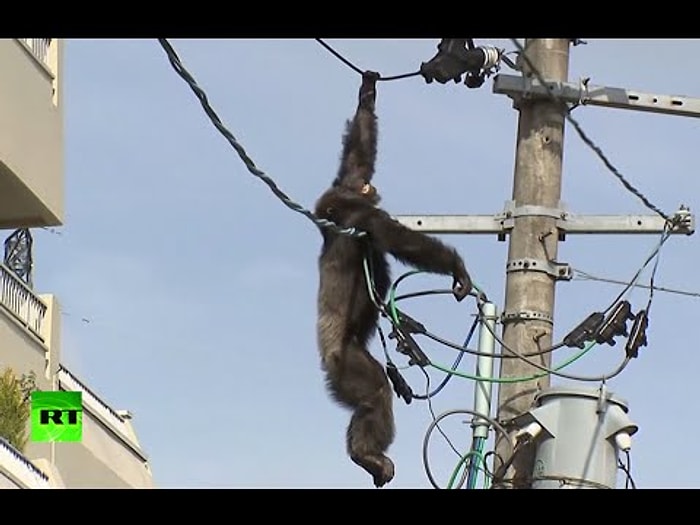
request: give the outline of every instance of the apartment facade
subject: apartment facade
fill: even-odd
[[[59,301],[54,295],[37,293],[31,281],[8,260],[8,245],[0,265],[0,370],[10,367],[17,376],[34,372],[37,390],[78,391],[82,393],[83,411],[83,441],[75,443],[48,443],[30,442],[21,453],[0,436],[0,488],[151,488],[153,484],[148,458],[139,444],[129,412],[113,408],[70,370],[70,366],[61,360],[61,311]],[[62,226],[64,218],[64,156],[62,84],[63,40],[45,39],[0,39],[0,143],[0,236],[6,238],[20,229],[30,236],[30,228]]]

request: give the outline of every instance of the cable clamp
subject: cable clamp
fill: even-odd
[[[558,208],[552,208],[536,205],[525,205],[517,206],[515,201],[510,200],[505,202],[504,210],[494,216],[495,220],[500,223],[502,232],[499,235],[499,240],[505,240],[505,234],[514,228],[514,219],[522,217],[544,217],[556,219],[556,227],[560,230],[566,230],[564,223],[569,216],[565,204],[560,202]]]
[[[579,77],[579,92],[578,101],[576,105],[586,105],[590,98],[588,87],[591,77]]]
[[[543,312],[532,310],[523,310],[515,312],[503,312],[501,321],[503,324],[507,323],[534,320],[543,321],[553,325],[553,318],[550,314]]]
[[[558,281],[562,280],[567,281],[573,279],[573,271],[569,264],[531,258],[511,259],[506,265],[506,273],[526,271],[541,272],[546,273]]]

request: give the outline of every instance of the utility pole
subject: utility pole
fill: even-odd
[[[552,262],[556,261],[558,240],[557,223],[560,207],[564,129],[565,120],[560,102],[545,98],[519,99],[516,105],[519,111],[517,144],[512,195],[516,212],[509,241],[502,337],[504,345],[501,353],[508,355],[509,349],[528,354],[550,347],[553,340],[553,317],[557,271],[551,271]],[[567,81],[570,39],[526,39],[525,52],[534,67],[541,72],[544,78],[556,81]],[[507,421],[529,410],[539,389],[549,386],[549,375],[531,381],[500,384],[498,398],[498,419]],[[506,478],[512,480],[513,488],[526,488],[532,469],[534,457],[532,450],[523,449],[516,455],[512,471]],[[501,378],[528,377],[542,372],[520,359],[503,359],[501,365]],[[509,452],[508,444],[497,441],[496,454],[505,459]],[[532,359],[548,368],[551,364],[551,352]],[[524,75],[530,75],[527,61],[521,58],[520,62]]]
[[[563,103],[574,103],[689,117],[700,118],[700,99],[641,92],[622,88],[589,85],[585,79],[576,84],[567,82],[570,39],[526,39],[525,54],[544,79],[545,85],[531,72],[529,62],[520,56],[521,76],[498,74],[493,80],[493,92],[511,97],[519,114],[512,200],[507,202],[503,211],[492,215],[406,215],[394,217],[401,223],[418,231],[436,234],[495,234],[501,242],[510,234],[506,271],[505,303],[500,320],[503,326],[501,355],[530,354],[551,348],[553,342],[555,290],[556,282],[573,278],[570,265],[557,261],[558,242],[565,239],[567,234],[661,234],[667,226],[665,219],[657,215],[577,215],[569,213],[561,202],[562,161],[565,117]],[[551,383],[548,375],[520,359],[502,359],[500,378],[542,376],[532,380],[499,384],[497,419],[505,426],[531,409],[536,394]],[[503,487],[530,488],[535,450],[528,445],[521,445],[504,477]],[[694,234],[694,216],[682,206],[675,216],[683,219],[669,233],[687,235]],[[496,454],[504,461],[510,460],[512,448],[499,434],[496,439]],[[551,368],[551,352],[530,359],[543,367]]]

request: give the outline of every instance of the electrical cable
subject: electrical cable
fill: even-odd
[[[626,357],[620,365],[612,372],[603,376],[580,376],[558,372],[563,367],[548,368],[534,362],[506,345],[490,326],[486,325],[489,331],[500,345],[506,350],[535,368],[542,370],[545,374],[535,374],[529,379],[534,379],[550,374],[577,381],[592,382],[606,381],[620,374],[629,363],[630,358]],[[620,299],[626,295],[640,277],[642,272],[655,256],[657,257],[655,268],[658,263],[658,255],[663,245],[670,237],[673,226],[681,217],[675,217],[665,228],[658,243],[636,273],[632,280],[603,313],[608,312]],[[394,321],[398,323],[398,316],[395,305],[396,299],[395,295],[397,287],[403,279],[423,272],[417,270],[406,273],[399,277],[390,288],[390,297],[389,304]],[[473,350],[464,349],[450,342],[426,332],[425,335],[440,343],[453,348],[470,353],[479,353]],[[505,382],[517,382],[527,380],[526,378],[490,378],[494,382],[501,382],[505,379],[511,380]],[[566,366],[582,356],[590,350],[595,342],[582,352],[574,356],[573,360],[564,361]],[[449,372],[464,378],[478,380],[475,376],[456,372],[456,369]],[[550,351],[564,345],[561,343],[545,350]],[[444,367],[431,363],[436,368],[446,371]],[[482,318],[481,304],[477,303]],[[536,353],[543,354],[544,350]],[[497,355],[493,357],[506,357]]]
[[[498,471],[498,468],[494,469],[494,472],[491,472],[488,468],[488,460],[489,456],[493,455],[497,459],[499,460],[501,465],[505,463],[501,457],[497,454],[495,450],[490,450],[484,454],[484,470],[487,476],[492,479],[495,479],[495,474],[493,473]]]
[[[482,437],[474,437],[473,442],[472,449],[476,457],[476,461],[471,460],[468,465],[467,488],[472,490],[475,489],[479,472],[486,474],[486,472],[483,466],[484,462],[484,456],[483,452],[486,442],[486,438]]]
[[[514,447],[512,453],[505,462],[499,457],[501,460],[501,465],[497,468],[495,468],[492,477],[495,485],[499,485],[505,481],[504,477],[508,470],[515,460],[520,451],[524,449],[526,442],[522,441],[518,441]]]
[[[643,271],[649,264],[659,253],[662,247],[671,236],[671,229],[665,228],[661,235],[661,239],[660,240],[652,251],[647,257],[642,265],[633,276],[629,283],[617,296],[603,312],[604,314],[611,310],[634,286],[640,278]]]
[[[437,483],[433,475],[429,465],[428,449],[431,435],[434,429],[439,426],[439,422],[452,415],[461,414],[471,415],[487,421],[493,429],[502,435],[511,448],[512,453],[512,446],[509,435],[505,428],[497,421],[490,417],[469,409],[451,409],[434,418],[426,431],[423,442],[422,450],[422,454],[424,469],[429,481],[435,489],[442,489]],[[462,454],[457,454],[461,458]]]
[[[189,86],[199,100],[208,117],[217,129],[227,140],[241,158],[249,172],[263,181],[287,207],[305,216],[321,228],[329,228],[337,233],[355,236],[362,236],[366,233],[353,228],[342,228],[333,222],[318,218],[312,213],[293,201],[277,187],[276,183],[257,167],[233,135],[223,124],[209,103],[206,95],[182,64],[176,52],[166,39],[157,39],[165,51],[174,70]],[[647,207],[671,223],[671,219],[628,182],[610,162],[601,151],[585,134],[567,110],[564,115],[572,124],[585,143],[596,152],[608,169],[619,179],[626,189],[639,198]],[[437,427],[455,452],[460,455],[439,427],[439,421],[448,415],[456,413],[474,413],[466,409],[449,411],[439,417],[435,417],[430,401],[431,397],[439,392],[445,385],[452,375],[461,375],[452,370],[434,392],[429,392],[430,377],[425,370],[421,368],[427,379],[426,397],[433,419],[424,441],[424,464],[431,483],[436,486],[427,462],[427,445],[433,429]],[[501,346],[534,367],[551,374],[580,381],[600,381],[612,378],[623,370],[629,359],[624,362],[614,374],[594,378],[564,374],[540,365],[529,360],[508,347],[494,332],[488,325],[484,323]],[[361,70],[320,39],[315,39],[336,57],[358,73],[363,74]],[[526,61],[543,86],[547,84],[524,52],[524,48],[514,38],[512,40],[520,49],[521,55]],[[657,255],[650,283],[650,295],[647,310],[651,303],[654,291],[654,278],[659,260]],[[475,455],[483,462],[484,457],[477,448],[462,456],[461,463]],[[378,79],[385,81],[420,75],[420,71],[411,73]],[[507,432],[494,420],[478,414],[478,416],[486,419],[507,437]],[[629,453],[627,452],[628,467],[622,466],[634,488],[634,482],[629,471]],[[449,343],[429,333],[428,337],[444,344]],[[655,255],[670,235],[670,233],[661,241]],[[464,354],[460,353],[453,367],[456,367]],[[642,270],[653,257],[653,254],[645,264]],[[635,285],[631,283],[625,291]],[[397,321],[394,309],[394,320]],[[478,317],[473,326],[477,325]],[[512,380],[517,378],[506,378]]]
[[[471,354],[471,355],[493,357],[497,359],[512,359],[526,357],[533,357],[542,356],[564,347],[564,343],[558,343],[542,350],[526,353],[519,353],[511,355],[507,355],[500,352],[492,354],[487,354],[471,349],[459,347],[454,343],[435,335],[427,331],[423,335],[443,345],[459,351]]]
[[[637,489],[636,484],[633,479],[631,473],[631,459],[630,454],[628,449],[624,451],[626,458],[626,466],[618,457],[618,468],[624,472],[626,476],[625,485],[625,489],[630,489],[628,488]]]
[[[571,123],[583,142],[595,152],[609,171],[613,173],[628,191],[638,197],[647,208],[661,216],[668,222],[672,218],[652,203],[620,173],[614,165],[608,159],[603,152],[585,133],[578,122],[571,116],[569,108],[566,102],[557,97],[548,90],[547,93],[550,98],[556,102],[561,103],[565,109],[562,113],[567,120]],[[542,86],[548,85],[542,74],[534,65],[525,52],[525,48],[515,39],[510,39],[518,49],[520,55],[525,61]]]
[[[462,456],[457,464],[453,470],[447,485],[446,489],[460,489],[466,480],[468,473],[468,467],[467,462],[473,460],[473,456],[477,454],[475,450],[470,450]],[[461,470],[462,474],[459,482],[455,486],[455,482],[457,475]]]
[[[462,457],[460,453],[439,425],[434,412],[431,398],[427,394],[430,389],[430,377],[428,373],[422,368],[420,368],[426,378],[426,393],[429,411],[432,419],[433,423],[450,447],[455,453],[458,457]]]
[[[572,268],[575,274],[574,279],[579,280],[587,280],[619,285],[629,286],[628,281],[619,280],[597,276],[576,268]],[[686,296],[700,298],[700,292],[695,292],[684,290],[675,289],[659,286],[655,286],[654,288],[656,292],[660,292],[683,295]],[[650,289],[650,285],[640,284],[634,284],[633,287],[645,289]]]
[[[563,347],[565,343],[560,343],[553,345],[548,348],[526,354],[505,355],[501,353],[487,354],[472,349],[464,348],[464,345],[459,345],[455,343],[444,339],[426,330],[421,334],[439,343],[462,352],[468,353],[472,355],[499,358],[518,358],[523,355],[527,357],[543,355]],[[400,299],[396,295],[396,291],[399,284],[405,279],[417,274],[426,273],[420,270],[412,270],[401,275],[391,286],[389,290],[389,308],[394,325],[400,325],[398,310],[395,303]],[[425,292],[421,292],[400,296],[402,298],[414,297],[415,296],[433,294],[453,294],[452,290],[430,290]],[[480,296],[486,297],[482,290],[473,285],[474,288]]]
[[[620,374],[630,362],[631,358],[627,356],[617,368],[609,374],[598,376],[582,376],[564,373],[559,371],[563,366],[556,367],[552,369],[537,363],[527,358],[520,356],[523,361],[533,367],[542,370],[547,375],[553,375],[576,381],[587,382],[603,382],[613,378]],[[517,352],[509,347],[495,332],[487,323],[482,323],[498,343],[505,349],[517,355]],[[583,349],[587,351],[597,344],[596,342],[591,342],[589,347]],[[565,362],[567,365],[574,361]],[[577,359],[581,356],[576,356]]]
[[[472,355],[498,358],[505,359],[520,358],[521,356],[530,357],[540,356],[554,351],[563,347],[565,343],[559,343],[542,350],[523,354],[511,355],[506,355],[499,353],[491,354],[478,351],[467,347],[468,343],[467,341],[461,345],[442,338],[427,330],[420,334],[438,343],[458,351],[462,354],[467,353]],[[390,305],[399,301],[405,299],[429,295],[448,294],[453,294],[452,290],[442,289],[435,289],[405,294],[395,297],[390,294]],[[367,263],[365,261],[365,274],[368,275]],[[395,319],[398,317],[398,312],[389,318]],[[381,306],[373,299],[377,307],[383,310]],[[398,279],[395,284],[397,284],[404,276]],[[396,321],[391,321],[394,326]],[[397,310],[394,304],[393,309]],[[395,290],[395,286],[391,288]]]
[[[650,310],[652,302],[654,296],[655,286],[655,278],[658,267],[660,260],[661,254],[659,250],[656,255],[650,278],[649,287],[649,295],[646,307],[646,313],[648,317]],[[670,230],[668,230],[668,234],[667,239],[670,234]]]
[[[358,237],[366,236],[366,232],[361,231],[354,228],[342,228],[333,222],[316,217],[313,213],[294,201],[281,190],[273,180],[257,167],[240,144],[233,135],[224,125],[219,117],[209,103],[206,93],[197,83],[190,73],[186,70],[176,52],[167,39],[161,38],[157,40],[165,51],[172,67],[175,71],[188,85],[197,97],[210,121],[236,151],[250,173],[264,182],[281,202],[291,210],[303,215],[313,222],[321,229],[328,228],[336,233]]]
[[[464,344],[460,345],[440,337],[428,331],[421,334],[443,345],[454,349],[460,352],[465,352],[476,356],[495,357],[493,358],[508,359],[519,358],[521,355],[527,357],[535,357],[550,353],[565,346],[563,342],[538,351],[515,355],[506,355],[499,353],[489,354],[466,348]],[[397,302],[401,300],[429,295],[452,294],[452,290],[446,289],[434,289],[404,294],[391,298],[390,301]]]
[[[447,384],[453,375],[447,373],[440,384],[431,392],[425,395],[413,394],[413,398],[419,400],[426,400],[431,398],[438,394]],[[466,348],[470,341],[479,323],[480,319],[475,317],[467,335],[463,346]],[[457,357],[451,368],[452,370],[456,370],[465,354],[464,352],[460,352]]]
[[[587,486],[596,489],[610,489],[612,488],[601,483],[582,478],[567,476],[557,476],[541,475],[539,476],[535,476],[530,479],[533,481],[558,481],[561,488],[562,487],[567,485],[582,486]]]
[[[549,374],[558,375],[570,379],[595,382],[604,381],[618,375],[622,372],[630,360],[626,359],[615,371],[608,375],[595,377],[575,376],[558,372],[562,369],[575,361],[590,351],[596,343],[594,342],[589,343],[581,352],[579,352],[554,369],[544,367],[524,357],[516,352],[503,342],[489,325],[484,323],[489,331],[504,349],[512,353],[513,355],[522,359],[532,366],[543,371],[543,373],[526,377],[504,378],[480,378],[476,376],[456,371],[435,363],[431,362],[430,365],[447,373],[457,375],[464,378],[475,380],[481,380],[496,383],[513,383],[527,381],[543,377]],[[397,286],[404,279],[423,272],[415,270],[404,274],[397,279],[390,289],[390,307],[395,324],[399,322],[395,306],[395,300],[392,301]],[[481,310],[481,305],[478,303],[480,315],[483,319],[483,313]]]
[[[365,72],[358,67],[321,39],[319,38],[314,39],[339,60],[357,73],[361,75]],[[420,75],[420,71],[390,76],[382,76],[381,73],[377,81],[389,81],[413,77]]]
[[[462,456],[452,473],[447,485],[447,489],[460,489],[464,483],[466,478],[468,489],[474,489],[476,482],[476,476],[473,476],[473,486],[470,482],[470,476],[472,476],[472,472],[485,472],[484,468],[479,464],[483,463],[483,453],[476,447]],[[459,471],[463,468],[461,480],[455,485],[455,480]],[[475,438],[479,440],[483,438]]]

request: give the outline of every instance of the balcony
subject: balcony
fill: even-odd
[[[58,370],[58,385],[61,390],[82,392],[83,406],[83,434],[82,441],[78,443],[55,443],[54,462],[66,486],[72,488],[153,488],[153,482],[147,457],[141,448],[130,422],[130,416],[118,412],[112,408],[69,371],[64,366]]]
[[[23,43],[37,60],[47,68],[48,73],[52,75],[52,69],[49,60],[49,50],[52,39],[46,38],[24,38],[18,40]]]
[[[0,39],[0,68],[3,72],[0,88],[0,184],[0,228],[60,226],[63,222],[64,210],[63,180],[64,162],[62,88],[62,63],[63,43],[61,39]]]
[[[19,375],[32,372],[36,374],[37,387],[43,390],[51,389],[52,383],[51,379],[60,362],[60,316],[58,304],[52,295],[38,295],[20,279],[4,264],[0,264],[0,363],[11,368]]]
[[[36,383],[39,390],[82,391],[83,407],[83,440],[78,443],[47,443],[29,442],[24,456],[18,452],[0,450],[0,488],[7,487],[32,488],[39,483],[26,481],[20,486],[17,481],[19,462],[32,462],[48,475],[52,486],[75,488],[152,488],[153,482],[148,459],[141,447],[131,422],[131,414],[114,409],[64,366],[60,365],[60,306],[53,295],[38,295],[6,266],[0,263],[0,360],[3,366],[9,366],[19,375],[33,371],[36,375]],[[15,466],[10,474],[6,472],[10,463]]]
[[[21,325],[43,342],[44,338],[42,327],[47,310],[47,305],[20,279],[4,264],[0,264],[0,305]]]
[[[4,439],[0,436],[0,489],[9,488],[35,489],[54,488],[50,485],[48,476],[34,465],[33,463],[11,445]]]

